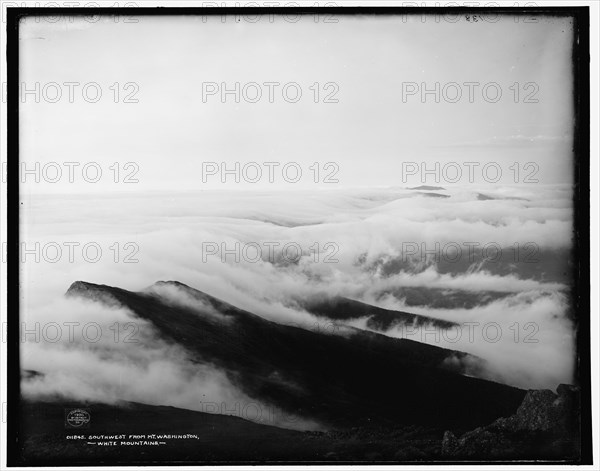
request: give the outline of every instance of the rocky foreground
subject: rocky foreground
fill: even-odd
[[[578,411],[579,391],[575,386],[560,385],[556,394],[548,390],[530,390],[515,414],[465,433],[418,425],[392,427],[366,426],[321,432],[304,432],[257,424],[237,417],[203,413],[170,407],[127,403],[116,405],[80,403],[65,403],[57,401],[25,402],[22,429],[27,437],[23,447],[24,465],[51,465],[67,459],[83,464],[100,460],[106,464],[151,460],[158,463],[167,461],[172,455],[187,463],[236,463],[311,462],[316,463],[341,462],[378,462],[383,464],[415,462],[514,460],[580,462],[580,436]],[[66,439],[70,435],[95,436],[119,434],[126,436],[149,433],[162,434],[192,434],[195,439],[167,441],[161,446],[124,446],[118,441],[101,446],[95,441]],[[90,427],[78,430],[64,428],[65,410],[80,406],[91,413]]]
[[[487,456],[492,459],[522,458],[530,459],[536,454],[550,458],[577,459],[580,455],[580,421],[578,412],[580,408],[580,393],[578,388],[570,385],[560,385],[555,393],[549,390],[530,390],[513,416],[498,419],[489,425],[477,428],[458,437],[451,431],[445,431],[442,443],[442,456],[465,459]]]

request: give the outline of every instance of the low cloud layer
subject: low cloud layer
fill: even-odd
[[[156,405],[168,405],[202,412],[227,414],[270,425],[303,430],[320,428],[318,424],[286,413],[271,405],[249,397],[233,384],[225,373],[209,363],[200,363],[192,358],[179,346],[161,339],[155,328],[126,309],[117,306],[109,307],[101,303],[69,297],[57,300],[43,308],[31,312],[21,327],[23,351],[22,368],[39,374],[32,375],[22,383],[23,394],[27,397],[62,398],[107,403],[127,401]]]
[[[479,260],[455,262],[456,271],[443,270],[431,252],[450,243],[494,244],[514,256],[514,248],[535,243],[538,260],[564,259],[572,244],[572,212],[570,187],[537,185],[516,187],[453,188],[436,191],[450,198],[432,198],[404,188],[283,193],[251,192],[211,192],[83,197],[62,196],[25,198],[22,239],[29,249],[40,243],[40,259],[28,253],[22,267],[23,322],[96,322],[108,329],[113,322],[131,322],[130,313],[61,298],[73,280],[81,280],[140,291],[159,280],[176,280],[273,321],[308,328],[326,322],[299,308],[309,299],[340,295],[382,306],[460,322],[497,323],[503,331],[499,341],[468,341],[467,330],[459,342],[429,334],[422,341],[479,355],[490,364],[489,377],[525,388],[553,388],[561,382],[572,383],[575,345],[568,295],[570,273],[565,268],[557,278],[522,258],[522,253],[501,266]],[[210,365],[192,364],[181,349],[160,340],[146,323],[139,330],[141,343],[116,343],[108,336],[97,342],[28,342],[23,345],[23,367],[46,375],[27,383],[28,394],[59,393],[79,398],[125,400],[192,408],[203,397],[212,402],[250,402],[228,381],[227,376]],[[441,298],[446,291],[475,299],[463,307],[440,309],[436,299],[424,297],[420,305],[407,305],[401,293],[404,288],[432,289]],[[381,260],[402,257],[407,243],[425,247],[424,253],[411,254],[404,263],[374,269]],[[483,303],[478,297],[483,291],[498,293]],[[57,246],[64,248],[59,260],[50,261]],[[97,246],[103,252],[97,261],[90,261]],[[191,302],[169,291],[175,302]],[[86,260],[81,247],[91,243],[91,247]],[[403,336],[394,328],[385,335]],[[480,191],[493,199],[477,199]],[[68,244],[75,248],[69,260]],[[355,326],[366,328],[359,319]],[[541,269],[533,274],[532,265]]]

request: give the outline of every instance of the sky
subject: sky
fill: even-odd
[[[26,192],[71,192],[289,188],[300,168],[295,188],[398,186],[423,183],[491,183],[500,168],[498,183],[571,183],[573,123],[571,53],[573,28],[569,18],[538,17],[536,22],[523,22],[524,18],[505,16],[492,21],[445,21],[438,17],[400,16],[337,16],[334,23],[315,22],[311,15],[293,22],[283,17],[262,17],[256,22],[234,17],[150,17],[128,18],[95,18],[26,19],[20,27],[20,80],[28,90],[40,90],[21,96],[21,160],[32,170],[39,161],[41,182],[24,186]],[[233,170],[239,161],[239,183],[230,174],[223,184],[220,164]],[[239,104],[234,93],[221,97],[222,88],[233,89],[239,83]],[[63,162],[76,162],[72,182],[68,182],[69,168]],[[420,95],[423,88],[434,90],[438,83],[439,94]],[[465,161],[478,163],[470,177]],[[272,179],[264,162],[275,162]],[[417,163],[418,173],[410,173],[409,163]],[[422,175],[422,164],[435,172]],[[482,168],[489,163],[493,171],[484,174]],[[102,177],[92,184],[99,167]],[[135,185],[123,183],[129,174]],[[303,94],[293,103],[298,88]],[[92,104],[99,88],[102,96]]]

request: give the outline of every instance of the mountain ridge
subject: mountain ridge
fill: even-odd
[[[233,322],[223,323],[206,314],[205,303],[194,307],[167,302],[155,293],[129,291],[119,288],[78,281],[72,284],[66,294],[103,302],[107,299],[131,310],[136,316],[151,322],[164,339],[184,347],[196,361],[211,363],[224,371],[232,382],[250,397],[276,406],[290,413],[316,421],[328,428],[343,428],[368,425],[413,424],[437,424],[450,427],[474,427],[514,413],[526,392],[517,388],[463,375],[471,368],[478,368],[477,358],[467,354],[404,339],[395,339],[376,333],[357,329],[348,331],[349,335],[325,334],[275,323],[182,284],[166,283],[166,285],[192,293]]]

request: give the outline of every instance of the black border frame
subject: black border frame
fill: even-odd
[[[133,466],[284,465],[499,465],[575,465],[592,464],[591,354],[590,309],[590,164],[590,86],[589,7],[370,7],[151,7],[129,8],[104,7],[100,8],[69,7],[51,8],[7,8],[7,223],[7,325],[8,379],[7,436],[7,463],[8,467],[23,466],[107,466],[102,463],[72,462],[51,463],[23,461],[20,452],[19,436],[20,394],[20,340],[19,217],[20,204],[19,193],[19,23],[22,18],[30,16],[58,15],[79,16],[129,14],[133,16],[216,15],[316,14],[347,15],[480,14],[490,13],[520,15],[573,16],[574,22],[573,65],[575,124],[574,156],[574,190],[573,194],[574,212],[573,285],[572,294],[573,308],[578,314],[578,320],[588,320],[579,323],[577,333],[578,359],[576,369],[581,391],[581,459],[577,461],[489,461],[355,462],[351,461],[279,462],[176,462],[150,462],[146,461],[115,463],[114,466]]]

